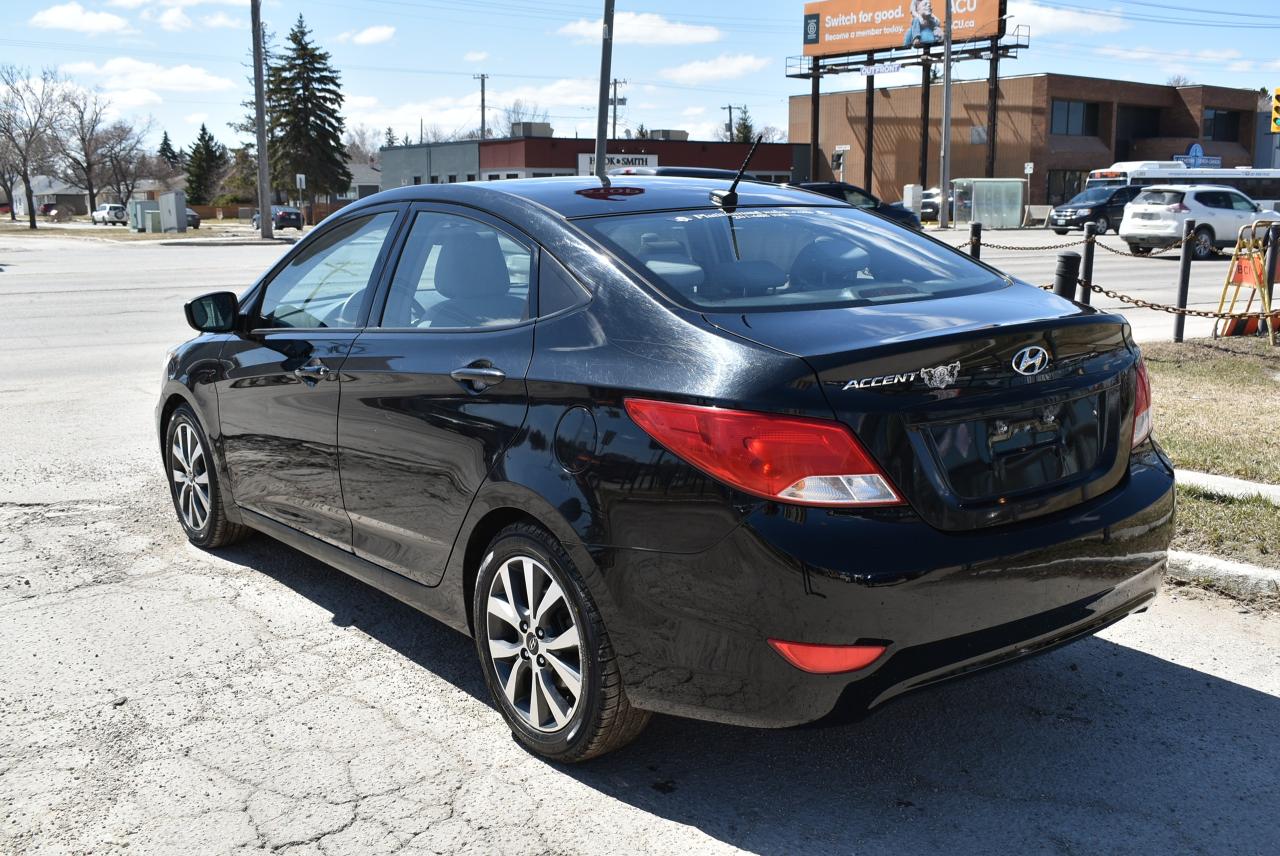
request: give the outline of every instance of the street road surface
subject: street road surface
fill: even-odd
[[[205,290],[245,287],[284,247],[182,247],[0,237],[0,699],[0,854],[181,854],[583,853],[1137,853],[1274,854],[1280,842],[1275,813],[1280,801],[1280,620],[1208,594],[1167,591],[1152,609],[1097,636],[1036,659],[909,695],[854,725],[765,732],[659,717],[635,746],[579,768],[553,767],[520,751],[488,703],[470,641],[374,590],[264,537],[212,555],[187,546],[167,498],[151,419],[166,348],[188,336],[180,304]],[[1122,270],[1176,269],[1164,262],[1132,261]],[[1016,273],[1038,283],[1043,277],[1029,258]]]

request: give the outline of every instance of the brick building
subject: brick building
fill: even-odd
[[[1206,155],[1221,157],[1223,167],[1254,165],[1258,94],[1255,90],[1202,86],[1165,86],[1053,74],[1038,74],[1000,78],[995,177],[1023,177],[1025,162],[1035,164],[1029,183],[1030,204],[1055,204],[1075,194],[1090,171],[1119,161],[1166,160],[1186,152],[1191,144],[1200,142]],[[873,192],[890,200],[900,199],[904,185],[919,182],[921,115],[920,85],[879,88],[874,97]],[[838,145],[849,145],[844,164],[846,180],[861,184],[864,175],[865,91],[824,92],[820,97],[820,163],[826,179],[832,177],[831,158]],[[988,85],[986,79],[953,83],[952,178],[985,176]],[[941,83],[932,85],[928,186],[938,184],[942,90]],[[789,140],[807,145],[810,138],[810,96],[803,95],[790,98]]]

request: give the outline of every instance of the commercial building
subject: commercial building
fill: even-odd
[[[1038,74],[999,78],[994,177],[1023,177],[1025,164],[1033,164],[1028,180],[1029,204],[1057,204],[1078,192],[1089,171],[1121,161],[1173,159],[1198,143],[1207,156],[1221,158],[1221,167],[1254,166],[1258,101],[1258,91],[1209,86],[1165,86],[1055,74]],[[901,198],[904,185],[919,183],[922,122],[922,87],[916,85],[880,88],[874,93],[873,192],[892,201]],[[864,172],[866,93],[861,90],[820,94],[820,179],[838,177],[831,158],[842,145],[844,176],[851,182],[861,184]],[[953,83],[952,178],[984,177],[987,159],[988,83],[986,79]],[[931,86],[927,187],[938,183],[942,88],[939,82]],[[810,139],[810,95],[790,98],[790,141],[807,144]],[[828,85],[837,78],[823,78]]]
[[[382,189],[408,185],[591,174],[594,170],[594,139],[554,137],[547,123],[518,123],[509,138],[453,141],[381,148],[380,155]],[[607,153],[610,166],[690,166],[738,169],[750,149],[750,144],[691,140],[682,131],[655,131],[650,138],[608,140]],[[797,163],[803,161],[807,148],[784,143],[762,143],[754,156],[748,175],[766,180],[783,182],[795,179]]]

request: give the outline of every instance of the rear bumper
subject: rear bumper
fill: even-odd
[[[1181,237],[1179,229],[1175,228],[1163,233],[1158,231],[1142,232],[1121,232],[1119,236],[1121,240],[1129,244],[1147,247],[1166,247],[1178,242]]]
[[[639,707],[672,714],[752,726],[783,727],[817,720],[834,712],[865,711],[905,691],[1044,650],[1098,630],[1151,602],[1158,590],[1173,529],[1173,472],[1164,456],[1152,449],[1136,456],[1123,484],[1099,498],[1055,515],[986,532],[943,534],[908,513],[854,514],[764,504],[751,511],[742,524],[714,548],[694,554],[599,548],[594,552],[609,589],[605,616],[631,701]],[[813,675],[796,670],[767,645],[768,638],[825,644],[888,643],[884,656],[862,671],[837,675]]]

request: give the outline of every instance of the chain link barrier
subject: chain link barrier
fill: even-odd
[[[1179,249],[1191,238],[1195,237],[1194,233],[1190,236],[1181,238],[1175,244],[1159,249],[1155,249],[1145,253],[1135,253],[1113,248],[1099,240],[1097,236],[1078,240],[1054,244],[1026,246],[1005,245],[989,242],[984,239],[978,241],[979,247],[1011,251],[1045,251],[1063,249],[1092,243],[1110,253],[1121,256],[1140,258],[1145,258],[1159,255]],[[975,242],[971,238],[960,243],[951,245],[958,249],[970,250]]]
[[[1088,288],[1092,292],[1114,299],[1135,307],[1171,314],[1219,320],[1262,318],[1267,314],[1263,312],[1237,313],[1222,313],[1186,308],[1152,302],[1141,298],[1136,298],[1096,284],[1088,284],[1081,278],[1077,283],[1078,287]],[[1053,284],[1037,286],[1042,290],[1053,291],[1055,287]]]

